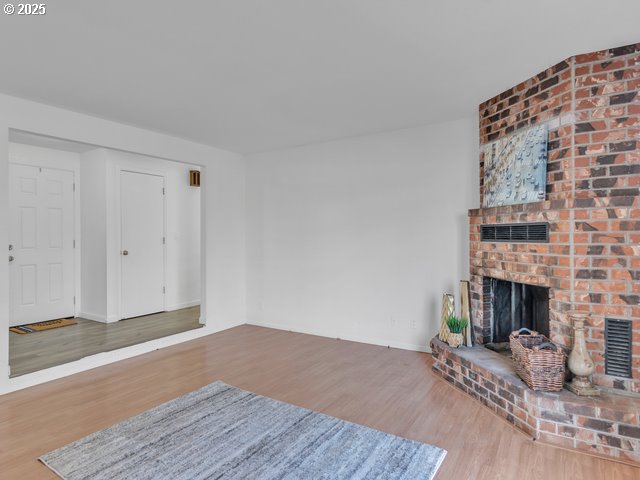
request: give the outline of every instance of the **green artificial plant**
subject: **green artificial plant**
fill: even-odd
[[[462,318],[452,315],[447,319],[447,325],[451,333],[455,333],[457,334],[461,333],[466,328],[468,324],[468,320],[466,318]]]

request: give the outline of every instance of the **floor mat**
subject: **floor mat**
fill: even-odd
[[[70,319],[58,319],[54,320],[29,324],[18,326],[10,327],[10,331],[14,333],[21,334],[28,334],[30,333],[58,328],[77,324],[76,320]]]

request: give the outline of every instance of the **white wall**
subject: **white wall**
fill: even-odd
[[[202,307],[207,320],[204,328],[114,352],[109,352],[33,374],[8,380],[8,265],[0,261],[0,393],[38,383],[244,323],[246,319],[251,323],[411,349],[425,349],[430,338],[438,331],[441,293],[457,291],[457,282],[468,275],[467,209],[477,206],[477,127],[475,118],[250,156],[246,161],[239,155],[173,137],[0,94],[0,192],[8,192],[8,132],[11,128],[159,158],[202,166],[202,276],[206,281]],[[8,244],[8,195],[0,195],[0,244]]]
[[[73,173],[78,175],[80,162],[80,154],[73,152],[54,149],[14,142],[10,142],[8,146],[9,150],[9,161],[13,163],[18,163],[28,165],[38,166],[55,169],[62,169],[75,172]]]
[[[477,122],[473,119],[463,120],[254,155],[247,157],[247,261],[248,319],[250,323],[415,350],[427,350],[429,339],[438,332],[441,298],[444,292],[457,292],[459,279],[468,279],[468,242],[467,209],[477,206],[478,156]]]
[[[120,289],[119,270],[120,255],[118,203],[119,194],[117,177],[120,169],[156,173],[165,176],[167,251],[165,278],[167,310],[174,310],[200,304],[201,291],[200,258],[200,236],[201,208],[200,189],[189,186],[189,170],[199,167],[146,156],[106,149],[95,149],[82,154],[82,182],[88,187],[82,190],[82,221],[87,227],[83,229],[82,250],[87,267],[83,269],[83,292],[81,317],[107,322],[118,321],[121,317],[118,293]]]
[[[0,393],[46,381],[117,360],[244,323],[246,317],[245,270],[245,169],[243,157],[234,153],[162,134],[5,95],[0,96],[0,245],[8,245],[8,149],[9,129],[14,129],[181,162],[200,165],[202,170],[202,239],[203,243],[202,274],[205,279],[205,295],[202,302],[206,323],[204,328],[117,351],[98,355],[65,365],[12,379],[8,378],[8,287],[9,272],[7,262],[0,262]]]
[[[107,321],[107,235],[106,212],[106,168],[106,149],[96,149],[82,154],[80,182],[81,232],[79,245],[81,252],[81,277],[80,316],[92,320]]]

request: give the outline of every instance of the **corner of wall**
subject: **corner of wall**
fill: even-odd
[[[9,367],[9,269],[7,261],[4,261],[0,263],[0,393],[4,392],[8,389]],[[3,192],[0,196],[0,245],[6,246],[9,242],[8,229],[9,222],[8,173],[8,166],[9,144],[8,140],[9,128],[7,124],[0,117],[0,192]]]

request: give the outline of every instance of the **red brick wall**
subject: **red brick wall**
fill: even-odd
[[[547,201],[538,203],[470,210],[470,268],[472,292],[472,317],[476,339],[486,341],[489,329],[488,320],[482,318],[482,276],[486,276],[550,287],[550,326],[552,340],[568,348],[572,347],[572,331],[567,315],[569,309],[585,310],[592,315],[587,330],[589,348],[598,367],[594,380],[600,385],[640,392],[640,149],[640,43],[633,45],[580,55],[565,60],[480,105],[480,142],[482,146],[522,128],[544,123],[549,126],[549,150],[547,172]],[[621,379],[604,375],[604,317],[633,320],[633,379]],[[480,224],[485,223],[515,223],[547,220],[550,224],[550,242],[546,244],[480,243]],[[480,205],[483,199],[483,158],[480,154]]]
[[[485,144],[509,135],[519,129],[561,118],[572,112],[572,64],[568,61],[563,61],[480,105],[480,145]],[[571,185],[570,179],[566,177],[566,172],[571,170],[572,166],[563,164],[571,152],[571,125],[561,126],[558,122],[549,126],[549,141],[547,189],[548,199],[567,198]],[[480,200],[482,205],[483,198],[484,160],[481,153],[480,166]]]

